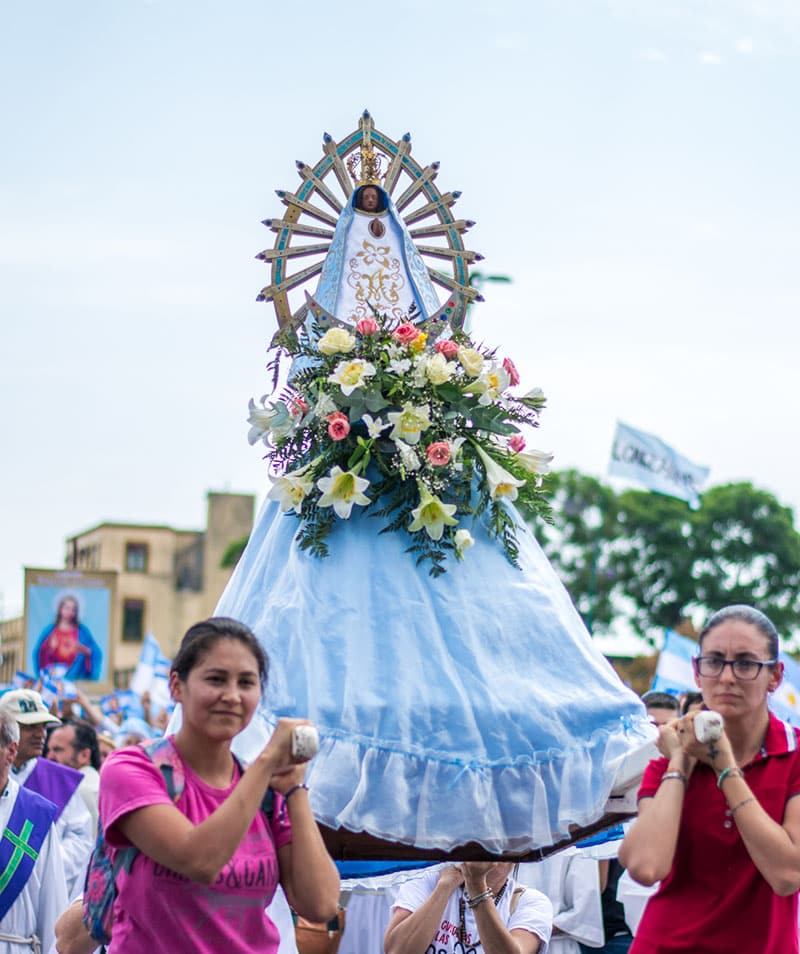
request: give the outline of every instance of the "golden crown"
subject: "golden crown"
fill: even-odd
[[[382,157],[376,154],[370,145],[361,145],[360,151],[352,154],[347,161],[347,168],[357,187],[368,185],[379,185],[382,177],[381,171]]]

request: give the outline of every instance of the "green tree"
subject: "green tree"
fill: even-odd
[[[694,534],[698,544],[693,574],[699,604],[706,608],[714,608],[726,603],[749,603],[763,610],[783,634],[798,628],[800,621],[800,536],[795,529],[792,510],[778,502],[774,496],[747,483],[737,483],[712,488],[703,495],[701,509],[694,514]]]
[[[220,567],[224,569],[235,567],[248,543],[249,536],[246,536],[230,542],[223,553],[220,563]]]
[[[627,490],[618,496],[618,523],[620,535],[614,548],[613,565],[618,584],[617,597],[627,597],[629,621],[640,635],[645,635],[649,629],[675,626],[682,617],[689,615],[696,602],[696,592],[693,577],[694,552],[697,544],[693,531],[693,513],[685,502],[656,493]]]
[[[564,471],[550,477],[554,516],[553,526],[536,525],[537,535],[590,629],[596,624],[605,625],[622,616],[643,637],[654,628],[676,625],[682,617],[704,618],[716,609],[731,603],[746,603],[764,610],[786,636],[800,628],[800,534],[795,530],[792,511],[769,493],[744,482],[717,486],[703,493],[701,507],[694,512],[682,501],[654,493],[628,490],[618,494],[594,478],[575,471]]]

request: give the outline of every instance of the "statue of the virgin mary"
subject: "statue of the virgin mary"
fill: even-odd
[[[307,717],[318,726],[322,745],[307,774],[315,816],[330,831],[365,834],[409,853],[432,850],[446,853],[471,842],[478,852],[522,855],[550,846],[599,821],[624,769],[652,737],[640,700],[624,686],[593,643],[569,597],[524,521],[509,503],[518,541],[517,566],[509,562],[480,514],[472,520],[470,556],[436,579],[407,552],[408,542],[400,533],[379,533],[380,523],[357,511],[331,534],[331,556],[321,560],[297,545],[297,517],[268,498],[216,612],[248,623],[262,641],[271,659],[270,684],[261,716],[237,743],[245,759],[260,749],[277,716]],[[472,223],[455,219],[450,211],[458,193],[440,193],[434,183],[439,164],[422,168],[410,158],[410,137],[395,141],[377,131],[366,113],[357,132],[337,143],[326,135],[323,158],[314,168],[297,163],[303,183],[296,193],[278,192],[288,210],[283,219],[266,221],[277,235],[275,248],[258,256],[273,265],[273,282],[259,297],[274,301],[281,328],[319,335],[326,324],[352,329],[373,315],[427,326],[444,318],[445,335],[462,327],[466,303],[475,298],[467,267],[477,256],[463,247],[462,234]],[[293,313],[288,296],[319,276],[318,284]],[[320,261],[290,276],[287,269],[295,257],[317,256]],[[347,158],[360,157],[361,171],[353,187],[347,173]],[[381,182],[373,161],[378,150],[389,163]],[[425,264],[425,257],[450,263],[452,275]],[[411,180],[403,191],[398,184],[402,175]],[[332,190],[337,179],[344,200]]]
[[[428,318],[439,310],[440,303],[429,277],[427,267],[408,234],[408,230],[393,205],[390,196],[381,189],[377,182],[368,182],[355,189],[340,216],[322,272],[315,297],[318,304],[334,315],[354,325],[362,318],[373,314],[373,310],[394,319],[403,320],[413,316]]]

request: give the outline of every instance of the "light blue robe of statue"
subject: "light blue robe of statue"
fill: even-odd
[[[589,637],[565,590],[528,528],[519,526],[521,571],[510,565],[480,522],[470,527],[476,542],[459,564],[450,558],[447,573],[435,580],[405,552],[409,539],[398,533],[377,534],[382,522],[355,509],[349,522],[338,521],[330,537],[330,557],[320,560],[300,551],[294,541],[298,521],[267,500],[216,612],[246,622],[258,635],[271,658],[270,680],[263,712],[237,742],[239,754],[250,759],[263,747],[276,715],[309,718],[319,729],[322,747],[307,771],[315,816],[324,823],[429,848],[447,848],[473,839],[493,851],[523,851],[565,838],[571,824],[586,825],[601,817],[620,758],[652,737],[641,702],[621,682]]]

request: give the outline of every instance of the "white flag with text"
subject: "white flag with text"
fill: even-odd
[[[614,438],[608,470],[609,475],[623,477],[636,482],[648,489],[687,501],[695,510],[700,504],[699,494],[709,475],[709,468],[700,466],[691,462],[655,436],[618,422]]]

